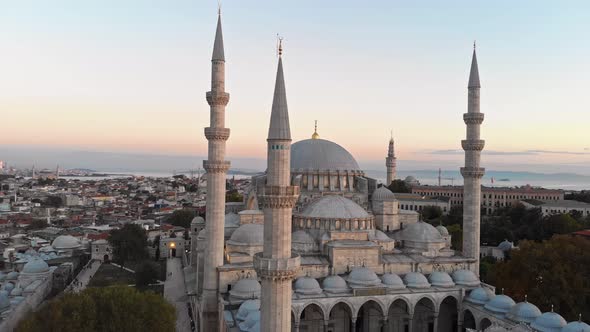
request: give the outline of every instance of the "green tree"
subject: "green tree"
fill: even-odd
[[[550,311],[551,305],[555,305],[555,311],[560,313],[569,321],[577,319],[579,312],[584,317],[590,317],[590,274],[590,241],[580,237],[574,237],[567,235],[557,235],[549,240],[540,242],[530,241],[520,241],[519,250],[512,250],[510,260],[496,264],[489,275],[490,282],[494,284],[499,288],[504,288],[506,294],[512,296],[515,300],[520,301],[524,299],[526,293],[529,301],[536,304],[543,311]]]
[[[191,210],[183,209],[181,210],[177,210],[173,212],[171,216],[167,219],[167,222],[175,226],[178,226],[186,228],[190,228],[190,224],[192,220],[195,216],[195,211]]]
[[[159,269],[158,265],[150,261],[143,261],[138,267],[135,271],[136,281],[136,286],[141,288],[149,285],[156,282],[159,274]]]
[[[70,293],[51,301],[49,305],[43,306],[36,312],[31,312],[21,321],[16,329],[17,332],[75,332],[79,331],[92,332],[141,331],[175,331],[175,308],[159,295],[149,292],[141,292],[131,287],[123,286],[100,288],[89,288],[79,293]]]
[[[424,206],[420,213],[424,221],[439,219],[442,215],[443,213],[441,208],[437,206]]]
[[[450,236],[451,236],[451,248],[458,251],[462,251],[462,247],[463,235],[462,226],[459,224],[451,224],[453,225],[446,226]]]
[[[392,182],[388,187],[388,189],[395,193],[410,193],[411,191],[410,189],[405,182],[405,181],[398,179],[397,179],[392,181]]]
[[[228,192],[226,196],[226,201],[229,202],[243,202],[243,195],[240,194],[236,191],[238,190],[232,190]]]
[[[568,214],[560,214],[558,215],[550,215],[547,219],[543,221],[546,225],[545,229],[548,234],[548,238],[554,234],[568,234],[576,231],[581,229],[581,228],[577,221],[573,217]]]
[[[147,238],[145,232],[139,225],[131,224],[126,224],[120,229],[112,230],[108,239],[109,242],[113,248],[114,260],[122,266],[129,260],[140,260],[147,257]]]

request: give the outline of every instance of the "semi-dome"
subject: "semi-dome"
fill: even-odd
[[[13,272],[10,272],[6,275],[5,280],[16,280],[18,278],[19,274],[19,273],[15,271],[11,271]]]
[[[245,278],[237,281],[232,287],[229,293],[233,297],[241,299],[252,299],[260,297],[261,290],[261,286],[259,282],[255,279],[249,278]]]
[[[441,225],[440,225],[436,227],[436,229],[442,237],[443,236],[448,236],[449,234],[448,229],[445,227]]]
[[[428,280],[433,287],[451,287],[455,286],[455,284],[449,274],[443,271],[433,271],[429,276]]]
[[[381,284],[381,279],[379,279],[377,275],[370,269],[366,267],[354,267],[348,276],[347,281],[353,286],[364,287],[371,286],[375,286]]]
[[[575,321],[567,324],[561,331],[562,332],[590,332],[590,325],[580,321]]]
[[[478,286],[480,285],[480,281],[477,277],[472,271],[464,269],[460,269],[462,270],[457,270],[452,273],[452,278],[457,285],[467,286],[469,287]]]
[[[291,170],[301,169],[308,170],[360,170],[358,164],[352,155],[345,149],[336,143],[322,139],[307,139],[292,144],[291,149]]]
[[[495,314],[503,316],[503,315],[507,314],[510,310],[515,304],[514,300],[508,296],[501,294],[503,295],[497,295],[486,304],[485,304],[484,308],[494,313]]]
[[[370,217],[366,210],[350,199],[337,195],[327,195],[309,204],[300,215],[301,217],[315,219],[313,218],[336,219],[362,219]]]
[[[303,230],[299,230],[294,232],[293,231],[291,239],[292,243],[309,244],[316,244],[316,242],[314,238],[307,232]]]
[[[498,250],[499,249],[503,251],[509,251],[513,249],[514,247],[514,243],[507,240],[503,240],[498,246]]]
[[[304,276],[297,279],[294,284],[294,289],[296,293],[304,295],[310,295],[323,293],[317,280],[310,277]]]
[[[332,275],[334,276],[329,276],[324,279],[322,283],[322,287],[325,292],[330,293],[344,293],[349,291],[349,288],[345,280],[341,277],[337,275]]]
[[[418,221],[418,222],[409,224],[404,227],[400,234],[400,239],[405,241],[422,242],[445,242],[438,230],[434,227],[426,222]]]
[[[29,262],[25,264],[22,270],[22,273],[27,274],[37,274],[44,273],[49,271],[49,267],[47,263],[41,259],[39,258],[34,258],[29,261]]]
[[[233,244],[244,245],[263,245],[263,224],[244,224],[239,227],[235,230],[231,236],[229,241],[233,242]]]
[[[541,316],[541,312],[538,307],[531,303],[524,301],[525,302],[520,302],[513,306],[507,314],[506,316],[507,318],[516,322],[532,323],[537,317]]]
[[[492,299],[496,295],[485,289],[480,286],[480,287],[473,289],[466,298],[466,301],[479,305],[484,305]]]
[[[260,300],[256,299],[257,300],[247,300],[242,303],[239,308],[236,317],[236,319],[241,320],[245,320],[249,313],[253,311],[257,311],[260,310]]]
[[[410,272],[405,275],[403,279],[407,287],[412,288],[429,288],[430,286],[429,282],[423,274],[418,272]]]
[[[391,273],[386,273],[381,276],[382,283],[388,288],[393,289],[405,289],[406,287],[402,280],[397,274]]]
[[[59,235],[52,243],[52,247],[56,249],[57,250],[66,250],[77,249],[81,247],[81,244],[79,240],[72,236],[68,235]]]
[[[381,186],[374,191],[372,195],[372,200],[375,201],[386,201],[395,200],[395,196],[394,193],[384,186]]]
[[[568,324],[563,317],[555,312],[551,311],[552,312],[546,312],[539,316],[531,323],[531,327],[532,327],[540,332],[561,332],[563,328]]]

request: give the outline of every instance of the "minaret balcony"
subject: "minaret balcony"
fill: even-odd
[[[463,117],[465,124],[478,124],[478,125],[482,123],[484,119],[484,113],[465,113],[464,112]]]
[[[485,140],[462,140],[461,143],[463,150],[468,151],[482,151],[485,145]]]
[[[203,167],[206,171],[208,173],[225,173],[229,170],[230,166],[230,161],[214,161],[204,160],[203,163]]]
[[[485,173],[485,168],[473,167],[462,167],[460,170],[463,177],[466,178],[482,178]]]
[[[281,280],[286,280],[295,278],[300,268],[300,256],[296,254],[292,254],[290,258],[267,258],[263,257],[263,253],[256,253],[254,256],[253,265],[259,277],[264,279]]]
[[[228,128],[224,128],[206,127],[208,128],[204,128],[204,132],[205,136],[208,140],[227,140],[229,137],[230,133],[230,129]]]
[[[268,185],[264,187],[264,191],[261,197],[262,203],[264,208],[293,208],[297,201],[298,197],[300,193],[300,188],[297,186],[268,186]]]
[[[206,92],[206,97],[207,101],[210,106],[225,106],[228,104],[229,100],[229,93],[217,91],[208,91],[210,92]]]

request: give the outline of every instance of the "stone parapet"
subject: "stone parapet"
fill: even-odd
[[[300,190],[298,186],[268,186],[268,185],[264,187],[264,191],[261,197],[262,203],[264,208],[293,208],[295,204],[300,193]]]
[[[482,151],[485,145],[485,140],[462,140],[461,142],[463,150],[468,151]]]
[[[463,177],[465,178],[469,177],[470,178],[482,178],[485,173],[485,168],[473,167],[462,167],[460,170]]]
[[[483,122],[484,118],[484,114],[482,113],[465,113],[464,112],[463,117],[465,124],[480,124]]]
[[[229,100],[229,93],[216,91],[210,91],[206,93],[206,97],[207,101],[210,106],[225,106],[228,104]]]
[[[295,278],[300,268],[300,256],[296,254],[292,254],[291,258],[267,258],[263,257],[263,253],[258,253],[254,255],[253,264],[257,274],[261,279],[280,280],[287,280]]]
[[[203,167],[206,171],[208,173],[225,173],[229,170],[230,166],[230,162],[228,161],[212,161],[204,160],[203,163]]]
[[[209,140],[228,140],[230,133],[230,129],[228,128],[223,128],[206,127],[204,130],[205,137]]]

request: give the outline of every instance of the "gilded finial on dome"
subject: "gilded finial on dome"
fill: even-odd
[[[317,132],[317,120],[315,120],[314,133],[312,135],[312,139],[319,139],[319,134]]]

